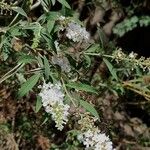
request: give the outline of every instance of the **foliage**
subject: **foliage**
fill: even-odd
[[[41,117],[37,124],[27,118],[25,113],[23,118],[20,115],[19,130],[24,130],[23,135],[28,141],[32,136],[31,128],[36,125],[41,127],[46,129],[46,133],[49,138],[50,139],[57,134],[57,130],[64,131],[63,144],[53,143],[51,149],[70,149],[74,148],[79,149],[89,148],[96,149],[113,149],[112,143],[108,136],[105,135],[104,131],[99,129],[101,122],[101,111],[96,104],[98,103],[97,98],[106,93],[110,93],[118,97],[122,97],[124,95],[130,90],[144,97],[149,103],[150,97],[150,58],[138,57],[138,55],[133,52],[129,54],[124,53],[123,50],[112,47],[111,42],[107,46],[112,49],[109,51],[103,44],[103,38],[100,42],[98,41],[91,40],[90,33],[84,28],[84,23],[79,20],[75,11],[72,10],[68,0],[43,0],[34,2],[30,1],[30,10],[23,10],[29,5],[25,2],[24,6],[17,6],[9,4],[0,1],[0,8],[3,9],[15,12],[10,24],[5,24],[0,29],[0,60],[6,68],[10,65],[9,70],[3,70],[5,73],[0,76],[0,83],[5,83],[14,80],[15,87],[17,90],[16,99],[21,101],[31,99],[35,102],[32,110]],[[116,25],[113,32],[121,37],[127,32],[138,26],[147,26],[150,24],[150,20],[149,16],[140,16],[142,17],[133,16]],[[104,77],[100,73],[96,72],[93,76],[91,75],[94,69],[95,60],[102,61],[106,69],[105,74],[109,75]],[[33,19],[28,13],[29,12],[42,6],[42,11],[39,17]],[[61,9],[56,11],[50,9],[56,7],[56,2],[61,5]],[[52,125],[51,131],[48,131],[49,124]],[[16,19],[20,16],[19,21]],[[93,138],[92,143],[90,140]],[[105,141],[102,140],[104,137]]]
[[[125,21],[121,21],[123,22],[117,24],[113,30],[114,34],[119,35],[117,36],[121,37],[126,33],[133,30],[134,29],[138,27],[146,27],[150,25],[150,17],[148,16],[143,16],[139,17],[135,16],[130,17],[132,18],[127,18],[123,20]]]

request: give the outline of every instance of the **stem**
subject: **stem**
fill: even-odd
[[[135,87],[132,83],[127,82],[123,82],[122,86],[123,84],[123,88],[124,87],[130,90],[136,92],[134,93],[139,93],[137,94],[144,96],[149,102],[150,100],[150,93],[147,94],[139,89],[140,88]]]
[[[101,56],[101,54],[99,53],[90,53],[86,52],[88,53],[83,53],[86,55],[97,56]]]
[[[15,22],[19,15],[19,13],[17,13],[13,20],[11,22],[8,26],[9,27]]]
[[[39,72],[44,69],[40,68],[37,68],[35,69],[30,70],[27,72],[25,72],[25,74],[29,74]]]
[[[113,58],[114,60],[114,57],[110,55],[103,55],[104,57]]]
[[[67,95],[70,99],[74,106],[77,107],[77,106],[74,101],[74,100],[68,92],[63,79],[61,76],[61,80],[65,91]]]
[[[8,75],[15,70],[21,65],[19,64],[5,74],[2,78],[3,78]]]
[[[0,79],[0,83],[1,83],[7,79],[9,78],[16,73],[17,73],[17,71],[21,69],[24,65],[25,64],[18,64],[18,65],[13,68],[13,69],[8,72]],[[14,72],[13,73],[13,71],[14,71]]]

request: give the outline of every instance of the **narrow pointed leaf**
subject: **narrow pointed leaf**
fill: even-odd
[[[33,56],[27,55],[23,55],[25,56],[21,56],[18,61],[18,65],[20,63],[24,63],[25,64],[35,62],[36,60]]]
[[[55,21],[53,20],[49,20],[47,23],[47,29],[50,34],[53,29],[55,24]]]
[[[99,116],[98,112],[96,110],[93,105],[87,102],[88,101],[80,100],[80,105],[83,107],[94,116],[99,119],[100,119]]]
[[[114,79],[116,79],[118,82],[118,77],[115,69],[109,61],[105,58],[103,58],[103,60],[107,66],[110,72]]]
[[[53,6],[54,4],[55,6],[56,0],[51,0]]]
[[[44,66],[46,79],[49,79],[50,73],[50,68],[49,63],[46,57],[44,57]]]
[[[42,102],[40,97],[37,97],[36,105],[35,110],[36,113],[40,110],[42,106]]]
[[[26,94],[31,90],[32,90],[32,89],[36,84],[38,81],[40,77],[40,74],[36,74],[31,77],[23,84],[22,85],[20,89],[18,94],[20,98],[21,97],[24,96]]]
[[[14,11],[22,15],[23,17],[24,15],[27,19],[27,15],[25,11],[20,7],[11,7],[13,11]]]
[[[71,8],[67,1],[65,0],[56,0],[64,6],[70,9],[71,9]]]
[[[97,92],[95,88],[91,86],[86,84],[78,83],[71,82],[65,85],[68,87],[73,88],[75,88],[73,89],[84,91],[93,93],[97,94]]]

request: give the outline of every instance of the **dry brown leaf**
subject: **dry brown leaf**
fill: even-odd
[[[49,150],[50,148],[50,142],[48,138],[41,135],[39,135],[37,139],[38,144],[41,149],[44,150]]]

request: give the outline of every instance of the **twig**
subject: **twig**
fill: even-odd
[[[68,92],[65,85],[63,78],[61,76],[61,80],[65,91],[67,95],[70,99],[74,106],[76,107],[76,105],[73,99]]]
[[[16,66],[11,70],[4,75],[0,80],[0,84],[4,81],[9,78],[16,73],[17,73],[17,71],[21,69],[24,65],[25,64],[19,64]]]
[[[31,70],[30,69],[27,73],[26,71],[25,74],[29,74],[37,72],[43,70],[42,68],[36,68]]]
[[[137,94],[144,96],[149,102],[150,100],[150,93],[147,94],[136,87],[131,83],[127,82],[123,82],[122,86],[123,84],[123,88],[124,87],[130,90],[136,92],[134,93],[139,93]]]

